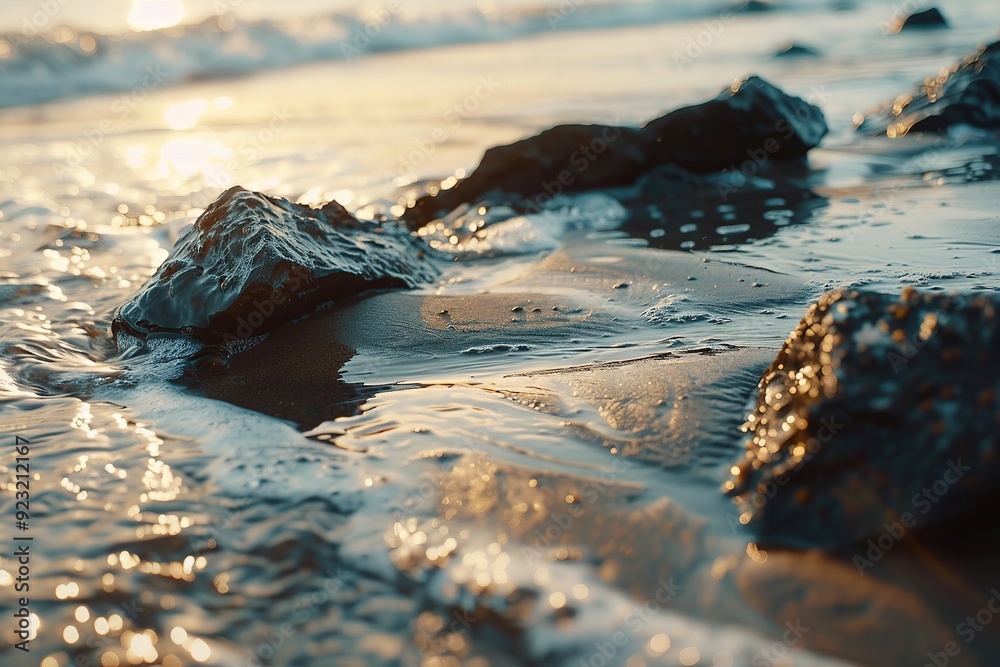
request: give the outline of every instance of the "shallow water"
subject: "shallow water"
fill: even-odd
[[[290,67],[258,71],[263,55],[232,77],[206,79],[186,61],[137,99],[135,71],[124,66],[96,85],[89,70],[59,70],[36,88],[47,101],[71,78],[96,95],[5,108],[0,126],[0,431],[31,442],[33,643],[30,656],[14,650],[5,626],[2,664],[325,665],[597,665],[922,664],[958,633],[956,622],[985,605],[995,580],[973,552],[958,572],[943,572],[907,552],[859,577],[849,558],[759,549],[719,487],[743,445],[739,428],[761,373],[813,298],[836,285],[966,291],[1000,289],[996,140],[895,140],[855,138],[851,117],[903,92],[995,36],[996,8],[985,1],[939,3],[953,25],[948,31],[884,36],[878,26],[894,13],[889,3],[787,2],[768,12],[721,14],[721,6],[691,15],[667,3],[573,8],[556,25],[511,8],[491,32],[478,29],[489,13],[422,14],[436,38],[415,45],[391,37],[415,32],[404,17],[389,25],[383,45],[349,61],[295,53]],[[681,105],[703,100],[751,71],[822,107],[832,132],[811,155],[806,194],[770,193],[756,201],[723,201],[709,192],[697,203],[617,224],[599,199],[574,199],[550,216],[530,219],[492,242],[490,257],[441,263],[440,281],[415,291],[378,293],[322,312],[272,336],[227,377],[193,382],[175,347],[128,359],[117,355],[106,333],[112,311],[150,277],[187,224],[231,183],[308,203],[336,199],[361,218],[397,210],[428,181],[471,172],[484,150],[564,121],[639,123]],[[992,664],[1000,650],[996,629],[985,628],[950,664]],[[788,39],[811,45],[820,57],[775,60],[774,52]],[[12,600],[14,565],[0,563],[0,586]],[[15,92],[25,84],[0,67],[0,88]],[[14,457],[8,447],[0,464],[13,491]],[[13,516],[13,494],[3,495],[4,517]],[[717,37],[703,21],[725,26]]]

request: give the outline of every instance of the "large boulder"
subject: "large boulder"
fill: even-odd
[[[802,158],[828,131],[820,108],[787,94],[756,76],[734,83],[713,100],[676,110],[649,122],[642,128],[595,125],[560,125],[512,144],[488,149],[476,171],[452,188],[416,200],[402,216],[410,224],[418,227],[445,215],[461,205],[484,201],[508,201],[511,194],[528,201],[523,208],[538,210],[542,201],[561,194],[629,185],[658,166],[672,165],[701,174],[737,168],[749,159],[757,163]]]
[[[317,209],[233,186],[214,201],[180,239],[154,275],[114,313],[111,332],[145,339],[149,334],[164,333],[187,335],[207,344],[234,343],[259,336],[284,323],[307,314],[323,303],[342,300],[373,288],[412,287],[432,279],[435,271],[422,259],[420,250],[408,232],[357,220],[335,201]]]
[[[926,77],[912,92],[903,94],[862,116],[857,124],[857,131],[873,136],[884,135],[894,139],[912,132],[944,133],[956,126],[967,126],[989,131],[1000,131],[1000,42],[995,42],[962,60],[959,64],[935,76]]]
[[[742,512],[740,520],[755,528],[765,541],[797,546],[844,547],[886,534],[892,542],[913,531],[942,524],[993,505],[986,501],[997,494],[1000,469],[998,454],[1000,375],[1000,298],[994,295],[921,294],[906,288],[901,297],[849,290],[827,294],[811,307],[760,382],[756,406],[743,428],[751,435],[725,489],[734,496]]]

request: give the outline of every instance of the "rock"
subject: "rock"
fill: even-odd
[[[815,57],[820,55],[818,51],[810,47],[801,44],[793,43],[788,43],[781,46],[775,54],[775,58],[790,58]]]
[[[844,547],[886,534],[894,541],[913,530],[940,525],[991,505],[985,501],[995,496],[1000,464],[997,453],[1000,341],[999,298],[993,295],[920,294],[908,288],[900,298],[870,292],[838,291],[824,296],[811,307],[758,385],[757,406],[743,427],[752,435],[726,489],[736,499],[742,513],[739,521],[750,524],[766,541],[795,546]]]
[[[797,97],[790,96],[759,77],[752,76],[741,82],[736,82],[713,100],[698,105],[681,108],[648,123],[644,128],[647,151],[651,165],[675,164],[691,171],[704,173],[721,171],[739,164],[753,154],[764,155],[763,159],[790,160],[804,157],[809,150],[817,145],[828,130],[822,111],[817,107]]]
[[[945,132],[954,127],[963,125],[990,131],[1000,131],[1000,42],[995,42],[966,58],[950,70],[937,77],[929,77],[911,93],[902,95],[865,115],[856,130],[872,136],[884,135],[894,138],[913,132]]]
[[[932,7],[925,10],[914,13],[904,19],[900,25],[898,30],[926,29],[931,28],[941,28],[948,27],[948,22],[937,7]]]
[[[540,208],[542,201],[562,192],[578,191],[627,184],[637,179],[647,167],[642,145],[643,131],[634,128],[593,125],[560,125],[544,131],[536,136],[507,145],[488,149],[474,173],[454,187],[420,199],[404,214],[404,219],[422,225],[465,204],[480,202],[488,192],[496,191],[536,200],[535,209]]]
[[[659,248],[692,249],[733,242],[728,231],[738,227],[743,238],[766,238],[787,224],[807,221],[816,209],[826,206],[826,199],[811,190],[809,167],[800,161],[769,162],[746,159],[723,172],[699,174],[671,164],[653,167],[632,184],[556,198],[540,207],[518,196],[501,193],[470,205],[464,203],[416,230],[433,251],[458,260],[517,254],[533,254],[556,247],[563,229],[622,230]]]
[[[318,210],[233,186],[214,201],[180,239],[155,274],[113,315],[112,330],[116,337],[123,333],[142,339],[154,333],[183,334],[207,344],[234,344],[259,336],[284,323],[307,314],[321,304],[348,298],[370,289],[414,286],[432,279],[434,273],[407,232],[358,221],[334,201]]]
[[[767,12],[775,10],[777,8],[772,0],[747,0],[736,4],[735,10],[750,13]]]
[[[798,98],[790,96],[756,76],[729,86],[714,100],[676,110],[650,122],[640,129],[599,125],[559,125],[536,136],[507,145],[488,149],[476,171],[452,188],[416,200],[402,216],[412,227],[419,227],[450,212],[462,205],[485,201],[510,203],[510,195],[515,195],[523,201],[521,208],[536,211],[558,194],[630,185],[657,166],[672,165],[697,173],[720,172],[755,157],[761,161],[798,159],[818,144],[828,130],[821,110]]]

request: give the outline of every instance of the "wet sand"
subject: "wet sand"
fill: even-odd
[[[334,60],[228,78],[185,80],[182,72],[119,117],[116,93],[2,110],[0,180],[0,429],[32,440],[35,547],[33,602],[40,624],[33,655],[56,665],[130,663],[128,648],[154,648],[163,665],[403,665],[736,666],[922,665],[944,654],[955,665],[994,665],[1000,652],[996,618],[969,638],[967,619],[984,609],[997,582],[990,506],[949,532],[899,542],[859,575],[853,557],[868,557],[868,544],[834,555],[761,545],[721,489],[746,437],[738,431],[761,373],[812,300],[844,284],[896,294],[906,284],[928,292],[995,290],[1000,272],[996,141],[863,137],[852,132],[854,114],[890,102],[994,36],[995,9],[988,1],[942,4],[949,30],[883,36],[878,27],[895,9],[869,0],[845,6],[790,0],[763,12],[739,12],[690,63],[676,63],[722,8],[613,3],[595,14],[583,3],[552,31],[544,12],[513,17],[501,3],[472,23],[431,23],[464,43],[398,52],[421,30],[401,18],[383,33],[387,41],[351,62]],[[470,173],[486,149],[562,123],[635,124],[713,95],[751,71],[822,108],[832,131],[803,165],[752,195],[722,202],[711,183],[691,193],[662,190],[617,227],[584,219],[552,229],[535,220],[536,246],[512,242],[495,258],[441,263],[441,279],[415,291],[373,293],[274,331],[260,346],[230,359],[228,372],[184,378],[187,363],[117,356],[104,336],[113,312],[160,266],[179,234],[224,189],[233,183],[314,206],[335,199],[359,217],[391,213],[441,180]],[[187,48],[207,34],[213,46],[263,34],[282,53],[290,40],[266,24],[227,31],[210,24],[177,37],[151,37],[147,57],[213,69]],[[92,74],[115,70],[119,41],[101,38]],[[784,40],[808,45],[818,56],[773,57]],[[76,73],[95,61],[81,55],[48,61]],[[43,43],[43,56],[76,48],[74,40]],[[89,137],[110,118],[115,126],[96,143]],[[635,20],[653,10],[670,14],[661,21]],[[480,77],[499,83],[486,95]]]

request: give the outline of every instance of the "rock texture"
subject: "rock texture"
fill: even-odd
[[[156,273],[113,315],[112,332],[117,335],[123,332],[141,339],[156,333],[184,334],[207,344],[235,343],[259,336],[286,322],[307,314],[321,304],[345,299],[375,288],[412,287],[432,279],[435,275],[408,232],[356,220],[335,201],[318,210],[234,186],[214,201],[177,243]]]
[[[929,76],[912,92],[903,94],[864,115],[857,127],[857,131],[873,136],[884,135],[894,139],[912,132],[944,133],[957,126],[967,126],[989,131],[1000,131],[1000,42],[995,42],[965,58],[961,63],[937,76]]]
[[[941,524],[984,508],[988,499],[996,496],[1000,464],[998,457],[1000,366],[1000,298],[990,295],[921,294],[907,288],[901,298],[869,292],[839,291],[826,295],[811,307],[758,385],[757,406],[743,427],[751,436],[726,488],[735,497],[742,513],[739,520],[757,529],[763,540],[796,546],[845,547],[887,534],[893,542],[913,530]]]
[[[673,111],[638,128],[597,125],[561,125],[509,145],[488,149],[477,169],[455,187],[417,200],[402,217],[416,228],[447,214],[462,204],[470,204],[487,200],[508,202],[511,194],[529,200],[526,209],[538,209],[544,201],[560,194],[629,185],[658,166],[673,165],[695,173],[708,173],[737,168],[749,159],[758,162],[802,158],[828,131],[821,109],[796,97],[790,96],[756,76],[730,86],[713,100]]]

